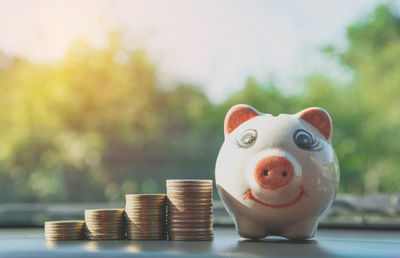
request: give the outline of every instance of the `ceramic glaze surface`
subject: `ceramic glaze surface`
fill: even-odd
[[[337,191],[339,179],[339,168],[335,153],[331,145],[332,123],[330,116],[326,111],[320,108],[309,108],[292,115],[284,114],[277,116],[261,113],[247,105],[236,105],[229,110],[226,116],[224,125],[225,135],[225,140],[218,155],[215,174],[217,187],[221,198],[230,215],[234,219],[237,231],[240,236],[254,239],[261,238],[271,235],[278,235],[293,239],[305,239],[313,237],[319,221],[332,203]]]

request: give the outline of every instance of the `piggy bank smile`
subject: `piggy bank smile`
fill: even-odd
[[[314,235],[319,221],[332,203],[337,192],[339,177],[339,169],[336,156],[331,145],[332,123],[329,114],[321,108],[308,108],[294,115],[284,114],[277,116],[261,113],[248,105],[238,105],[231,108],[226,115],[224,125],[225,140],[218,155],[215,172],[217,188],[225,207],[234,220],[239,235],[246,238],[258,239],[270,235],[277,235],[286,237],[290,239],[307,239]]]
[[[289,207],[296,204],[297,202],[301,200],[303,196],[307,196],[307,195],[302,185],[300,185],[300,190],[298,195],[292,200],[286,203],[276,204],[275,204],[264,202],[256,198],[253,194],[252,190],[250,189],[243,198],[243,200],[249,199],[267,207],[274,208],[278,209],[283,208]]]

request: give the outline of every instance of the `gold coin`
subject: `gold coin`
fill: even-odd
[[[164,208],[146,209],[132,208],[134,209],[127,209],[126,213],[127,215],[130,214],[161,214],[165,213],[166,208],[164,206]]]
[[[47,232],[43,235],[48,236],[64,236],[69,237],[67,236],[75,237],[83,235],[83,230],[82,232],[68,233],[49,233]]]
[[[210,187],[170,187],[168,188],[167,189],[167,197],[171,195],[175,195],[192,194],[192,195],[199,194],[205,195],[206,194],[212,194],[212,188]]]
[[[132,240],[166,240],[166,236],[162,235],[158,236],[132,236],[128,235],[127,238],[127,239]]]
[[[165,237],[166,235],[166,233],[165,232],[155,233],[142,233],[128,232],[127,234],[128,238],[135,237]]]
[[[86,208],[85,213],[108,213],[106,214],[123,213],[124,211],[124,209],[87,209]]]
[[[109,219],[105,220],[107,219],[99,219],[89,218],[86,220],[86,224],[94,222],[101,223],[123,223],[125,221],[125,217],[123,218]]]
[[[188,206],[180,205],[181,206],[176,205],[172,205],[168,207],[168,212],[167,214],[175,212],[211,212],[213,211],[213,207],[207,206],[203,206],[199,205],[195,206],[195,205]]]
[[[162,215],[164,216],[153,216],[145,217],[147,216],[137,217],[133,216],[128,218],[126,223],[134,223],[143,222],[156,223],[160,221],[164,221],[166,220],[166,216]]]
[[[194,210],[190,210],[186,209],[181,211],[178,210],[174,210],[170,209],[167,214],[169,216],[167,217],[174,216],[186,216],[184,217],[191,216],[212,216],[213,214],[213,210],[209,209],[200,210],[202,209]]]
[[[45,230],[44,232],[45,236],[47,234],[80,234],[84,231],[83,230],[75,231],[77,230],[73,231],[61,231]]]
[[[64,221],[45,221],[45,225],[58,225],[62,226],[64,225],[69,226],[78,225],[82,225],[84,224],[84,220],[66,220]]]
[[[68,238],[60,237],[46,237],[45,240],[54,241],[68,241],[81,240],[85,239],[82,237],[66,237]]]
[[[102,237],[98,236],[87,236],[87,239],[90,240],[121,240],[125,239],[125,236],[100,236]]]
[[[133,198],[137,198],[144,199],[148,198],[150,199],[165,198],[165,194],[127,194],[125,195],[126,199]]]
[[[165,213],[162,213],[158,214],[129,214],[126,219],[126,221],[133,220],[150,219],[160,219],[165,218],[166,214]]]
[[[98,214],[85,214],[85,219],[89,218],[102,219],[112,219],[116,218],[114,219],[123,218],[125,215],[125,213],[121,214],[108,215]]]
[[[127,231],[127,234],[130,235],[140,235],[145,236],[145,235],[149,236],[154,235],[152,236],[159,235],[166,235],[166,231],[134,231],[131,230]]]
[[[178,201],[183,202],[181,201],[188,202],[212,202],[213,200],[211,195],[209,196],[203,195],[194,196],[196,195],[170,195],[167,200],[168,201]]]
[[[204,179],[170,179],[166,180],[166,182],[167,186],[169,184],[212,184],[213,181],[212,180]]]
[[[168,235],[170,237],[194,237],[192,238],[199,237],[197,238],[204,237],[213,237],[214,235],[212,231],[196,232],[170,232],[169,230]]]

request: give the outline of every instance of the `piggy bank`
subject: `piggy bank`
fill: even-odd
[[[247,105],[236,105],[229,110],[225,118],[224,126],[225,140],[217,157],[215,175],[218,192],[226,208],[233,219],[238,233],[241,237],[253,239],[263,238],[269,235],[283,236],[289,239],[306,239],[314,236],[319,221],[335,199],[339,180],[339,170],[337,158],[331,145],[332,131],[332,122],[330,116],[324,109],[315,107],[306,109],[296,114],[281,114],[277,116],[261,113]]]

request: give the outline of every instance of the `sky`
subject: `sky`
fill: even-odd
[[[63,1],[59,0],[15,1],[2,0],[0,4],[0,51],[10,55],[23,56],[33,62],[44,63],[52,63],[62,58],[71,42],[84,37],[93,47],[100,49],[107,46],[107,31],[118,29],[123,33],[127,47],[132,49],[144,48],[151,59],[157,65],[160,80],[167,85],[172,85],[176,82],[191,83],[201,87],[212,101],[218,103],[243,87],[249,75],[263,83],[272,79],[280,90],[289,94],[299,93],[305,77],[312,72],[324,71],[327,76],[344,83],[351,81],[352,75],[350,71],[325,57],[320,52],[325,45],[336,45],[340,51],[347,47],[346,34],[347,26],[364,18],[382,1],[374,0],[290,0],[277,1],[237,0],[202,1],[180,0],[157,1],[117,0],[75,0]]]

